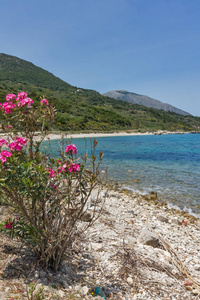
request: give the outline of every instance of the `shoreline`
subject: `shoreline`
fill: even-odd
[[[144,132],[128,132],[124,131],[108,133],[105,132],[101,133],[79,133],[61,132],[59,133],[53,132],[46,135],[44,139],[45,140],[51,139],[49,140],[61,139],[62,137],[70,139],[77,138],[89,138],[104,137],[108,137],[127,136],[141,136],[158,135],[187,134],[197,134],[200,132],[195,132],[175,131],[173,132],[164,130],[160,130],[158,131],[152,132],[148,131],[143,133]],[[40,140],[41,134],[40,132],[36,132],[35,141],[36,141]],[[0,133],[0,137],[3,138],[7,137],[6,133]],[[18,135],[17,132],[16,135]]]
[[[61,133],[50,133],[46,138],[45,136],[45,140],[50,139],[52,140],[57,139],[61,139],[62,135],[63,136],[70,139],[77,138],[89,138],[104,137],[108,137],[127,136],[136,136],[155,135],[159,135],[178,134],[188,134],[192,132],[183,132],[177,131],[173,132],[167,131],[162,131],[160,130],[156,132],[150,132],[148,131],[143,133],[139,132],[129,132],[121,131],[123,132],[104,133],[69,133],[65,132]]]
[[[113,137],[134,136],[142,136],[157,135],[188,134],[194,134],[194,132],[183,132],[177,131],[173,132],[167,131],[147,132],[149,131],[143,133],[139,132],[127,132],[123,132],[101,133],[70,133],[66,132],[58,133],[54,133],[54,132],[47,135],[44,139],[44,141],[51,140],[58,140],[62,138],[63,137],[67,139],[84,138],[88,138],[107,137]],[[182,208],[177,205],[172,204],[171,202],[167,202],[168,206],[169,207],[193,217],[199,220],[200,218],[200,214],[193,212],[195,211],[190,211],[190,208]],[[135,192],[140,194],[141,195],[148,196],[149,192],[145,192],[144,195],[142,191],[135,191],[131,189],[124,186],[119,182],[114,182],[116,183],[123,186],[121,186],[122,190],[126,190],[132,193]],[[40,132],[36,132],[35,141],[39,141],[40,140],[41,136]],[[4,134],[0,133],[0,137],[6,137],[6,134]],[[160,196],[160,205],[163,201],[165,204],[165,200],[161,200]],[[156,192],[153,189],[152,192]],[[111,181],[112,183],[112,179],[110,179]]]
[[[147,132],[143,133],[137,132],[123,132],[103,133],[78,133],[80,134],[68,133],[65,137],[69,139],[80,138],[87,138],[108,137],[114,137],[135,136],[142,136],[159,135],[190,134],[194,134],[194,132],[179,132],[181,131],[175,132],[163,131],[160,131],[156,132]],[[179,204],[174,204],[169,201],[167,201],[167,203],[168,207],[180,212],[188,216],[189,216],[193,217],[200,221],[200,214],[192,210],[192,208],[185,207],[183,208],[178,205]],[[62,136],[62,134],[59,134],[53,133],[49,135],[48,136],[45,140],[49,139],[52,140],[60,139]],[[135,191],[122,185],[118,180],[117,184],[121,185],[122,190],[126,190],[132,193],[134,193]],[[160,204],[165,203],[166,203],[166,199],[162,199],[162,195],[159,195],[160,203]],[[143,193],[142,191],[136,191],[136,194],[138,192],[141,196]],[[143,196],[148,196],[149,192],[145,192]],[[152,192],[156,192],[153,189]]]
[[[33,274],[26,273],[27,262],[33,265],[33,258],[25,248],[22,250],[25,256],[21,256],[21,244],[2,236],[0,249],[1,263],[0,290],[0,298],[5,299],[13,297],[13,293],[18,297],[26,297],[27,282],[23,279],[29,276],[30,281],[37,282],[37,289],[44,287],[45,299],[50,300],[49,295],[65,299],[73,298],[91,300],[100,298],[94,294],[94,287],[100,286],[110,300],[116,299],[133,300],[187,299],[195,300],[200,298],[200,258],[199,254],[200,248],[199,244],[200,238],[200,220],[186,212],[170,207],[163,200],[160,204],[156,191],[143,195],[113,183],[103,187],[100,193],[100,201],[95,209],[102,212],[92,227],[87,229],[83,238],[76,247],[72,257],[66,257],[57,275],[50,271],[45,271],[36,265]],[[67,134],[68,138],[102,137],[106,136],[153,135],[153,133],[121,133],[107,134]],[[95,190],[88,203],[88,212],[92,214],[94,209],[93,198],[97,197]],[[61,138],[61,134],[52,133],[46,138],[51,140]],[[0,221],[7,217],[4,207],[0,207]],[[14,273],[21,269],[21,275],[10,277],[11,269]],[[103,210],[101,206],[101,201],[105,201]],[[4,252],[6,248],[11,249],[9,253]],[[84,278],[84,282],[73,278]],[[17,285],[18,290],[14,289]]]

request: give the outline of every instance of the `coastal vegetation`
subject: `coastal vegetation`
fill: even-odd
[[[73,243],[87,228],[91,226],[98,215],[96,212],[96,204],[101,202],[98,197],[101,187],[101,183],[99,175],[99,166],[103,157],[103,153],[99,153],[98,158],[95,154],[95,150],[98,142],[94,140],[91,152],[91,156],[84,156],[81,158],[77,156],[77,147],[73,144],[67,146],[63,139],[60,151],[60,156],[57,160],[49,154],[44,153],[40,151],[40,145],[49,132],[54,116],[54,108],[45,98],[40,100],[38,104],[24,92],[20,92],[17,96],[13,93],[6,96],[6,100],[0,107],[2,126],[5,134],[5,138],[0,138],[0,195],[3,200],[3,203],[7,205],[10,211],[10,217],[0,224],[1,231],[20,240],[24,244],[31,248],[37,257],[41,265],[46,269],[50,267],[56,271],[64,258],[66,249],[70,249]],[[87,204],[94,189],[96,189],[96,197],[93,203],[93,209],[87,212]],[[41,133],[40,139],[36,141],[35,138],[38,129]],[[88,159],[90,162],[90,168],[86,166]]]
[[[102,132],[125,131],[137,131],[142,132],[149,131],[153,132],[158,130],[200,132],[200,117],[196,117],[189,115],[183,115],[147,107],[103,96],[99,93],[93,90],[79,88],[71,85],[56,77],[52,74],[24,60],[5,54],[0,54],[0,102],[4,101],[7,94],[12,93],[16,94],[24,90],[38,104],[41,99],[41,95],[47,98],[52,103],[56,110],[54,121],[52,125],[54,130],[76,132]]]

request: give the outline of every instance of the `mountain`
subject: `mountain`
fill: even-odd
[[[161,110],[112,98],[104,96],[96,91],[82,88],[78,88],[69,84],[45,70],[36,66],[32,63],[11,55],[4,54],[0,54],[0,103],[4,102],[6,95],[12,93],[16,94],[22,91],[27,92],[29,97],[33,99],[35,104],[39,104],[41,97],[46,98],[53,104],[56,110],[55,120],[53,125],[55,130],[74,132],[96,132],[135,131],[143,132],[150,131],[152,132],[160,130],[175,131],[200,131],[200,118],[189,115],[183,115],[168,111]],[[0,123],[4,121],[0,119]]]
[[[161,101],[151,98],[147,96],[142,95],[126,91],[127,90],[115,90],[102,94],[105,96],[110,97],[115,99],[129,102],[135,104],[143,105],[147,107],[153,108],[166,111],[172,112],[183,115],[190,115],[190,114],[169,104],[161,102]]]
[[[8,83],[12,82],[16,83],[33,84],[45,88],[49,88],[54,91],[58,90],[63,91],[74,91],[76,87],[74,87],[55,76],[51,73],[41,68],[36,66],[32,63],[24,60],[17,57],[1,53],[0,54],[0,80]]]

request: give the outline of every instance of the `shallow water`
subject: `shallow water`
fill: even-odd
[[[119,136],[115,137],[101,137],[97,138],[98,142],[98,152],[104,150],[104,155],[102,169],[107,169],[108,177],[113,180],[132,190],[139,191],[145,193],[152,191],[157,191],[160,199],[164,200],[183,209],[189,210],[200,215],[200,191],[199,187],[200,181],[200,134],[174,134],[172,135]],[[87,144],[87,149],[90,149],[90,144],[91,138],[83,139],[72,139],[72,141],[78,148],[78,154],[84,153],[85,149],[85,141]],[[57,154],[58,140],[51,141],[52,149],[55,155]]]

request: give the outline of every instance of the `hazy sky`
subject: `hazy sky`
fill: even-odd
[[[0,52],[16,56],[29,61],[47,70],[67,82],[78,87],[93,89],[101,93],[117,89],[123,89],[148,96],[173,105],[200,117],[200,0],[25,0],[1,0],[0,35]]]

